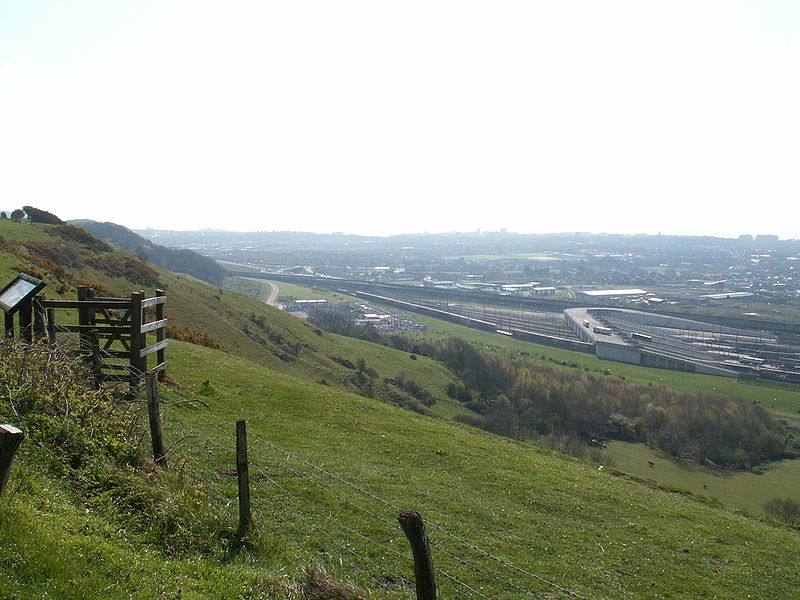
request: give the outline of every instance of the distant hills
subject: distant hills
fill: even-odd
[[[187,274],[216,286],[221,286],[224,279],[227,275],[227,270],[210,258],[191,250],[170,248],[154,243],[123,226],[108,222],[101,222],[85,219],[69,221],[71,223],[88,231],[114,246],[122,249],[142,260],[148,261],[174,272]]]

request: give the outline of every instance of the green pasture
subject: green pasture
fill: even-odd
[[[769,500],[775,497],[791,498],[800,501],[800,460],[786,460],[770,464],[756,471],[731,471],[709,468],[694,464],[681,464],[662,453],[643,444],[615,441],[608,445],[607,451],[613,460],[615,469],[699,494],[715,498],[730,507],[748,510],[754,513],[761,513],[763,505]]]
[[[192,390],[164,390],[165,431],[175,460],[187,477],[203,480],[222,506],[233,501],[236,483],[227,474],[232,467],[233,425],[236,418],[247,418],[258,527],[281,539],[299,556],[312,556],[339,569],[363,586],[375,589],[375,580],[387,581],[375,598],[411,598],[414,592],[398,583],[397,577],[411,577],[407,546],[393,519],[397,508],[418,510],[428,522],[437,567],[449,575],[439,579],[443,598],[470,597],[459,584],[466,583],[491,598],[520,597],[520,586],[535,596],[555,599],[571,597],[543,580],[595,600],[608,598],[789,597],[800,585],[796,561],[800,541],[797,532],[728,510],[694,495],[664,490],[599,469],[597,465],[545,451],[444,420],[427,417],[260,368],[256,364],[196,346],[176,343],[171,349],[172,376]],[[460,563],[478,564],[485,573]]]
[[[279,299],[284,300],[289,298],[298,299],[324,299],[331,303],[346,302],[360,302],[361,300],[353,296],[327,290],[316,289],[285,282],[275,281],[271,281],[280,288]]]
[[[271,290],[266,281],[240,277],[227,277],[223,283],[224,290],[235,292],[263,302],[267,301],[270,295]]]

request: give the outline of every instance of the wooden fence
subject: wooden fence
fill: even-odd
[[[168,366],[165,354],[167,345],[166,332],[167,320],[164,313],[167,298],[163,290],[157,289],[154,297],[146,298],[143,291],[132,293],[129,298],[115,297],[98,297],[90,287],[78,286],[77,301],[51,300],[42,295],[37,296],[18,311],[19,317],[18,335],[25,341],[46,337],[52,341],[69,334],[77,335],[80,352],[89,364],[98,384],[106,380],[126,380],[138,386],[144,373],[155,373],[162,381]],[[15,334],[13,315],[5,314],[5,335],[12,338]],[[156,358],[154,366],[148,367],[148,359],[153,354]]]

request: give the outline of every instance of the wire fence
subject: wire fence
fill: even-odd
[[[250,430],[248,436],[249,466],[253,516],[259,527],[281,538],[301,557],[335,569],[346,567],[362,585],[381,590],[389,598],[411,598],[414,593],[413,569],[408,544],[397,522],[397,515],[404,507],[349,479]],[[237,495],[235,447],[236,415],[222,406],[209,407],[199,395],[159,382],[157,390],[163,417],[167,451],[171,468],[233,513]],[[471,598],[499,600],[521,598],[576,598],[588,600],[586,596],[493,552],[426,518],[434,555],[439,599]]]

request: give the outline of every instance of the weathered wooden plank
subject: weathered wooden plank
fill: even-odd
[[[141,350],[139,354],[140,358],[144,358],[150,354],[151,354],[167,347],[168,340],[163,340],[147,347]]]
[[[124,350],[119,350],[107,349],[109,350],[104,350],[104,354],[109,355],[114,358],[125,359],[131,359],[131,352]]]
[[[108,370],[129,372],[130,368],[129,365],[116,364],[108,363],[104,363],[102,366],[103,369],[108,369]]]
[[[159,373],[165,371],[168,367],[168,361],[165,361],[147,371],[149,373],[154,373],[152,374]]]
[[[161,304],[165,304],[167,299],[166,296],[158,296],[142,300],[142,308],[159,305]]]
[[[144,295],[142,291],[131,294],[131,299],[130,306],[131,310],[130,331],[130,355],[131,367],[136,371],[142,372],[146,370],[146,359],[143,361],[140,353],[144,344],[143,336],[140,333],[143,321],[143,315],[142,302]]]
[[[59,327],[60,331],[71,333],[80,333],[83,331],[95,331],[99,334],[127,334],[130,329],[129,327],[120,325],[119,326],[109,325],[65,325]]]
[[[163,319],[156,321],[142,325],[141,329],[141,333],[143,334],[157,330],[165,327],[168,323],[168,319]]]
[[[42,300],[41,303],[45,308],[68,309],[77,309],[85,307],[91,309],[100,310],[104,308],[111,309],[116,309],[125,308],[131,300],[105,299],[103,300],[71,301],[53,300]]]

